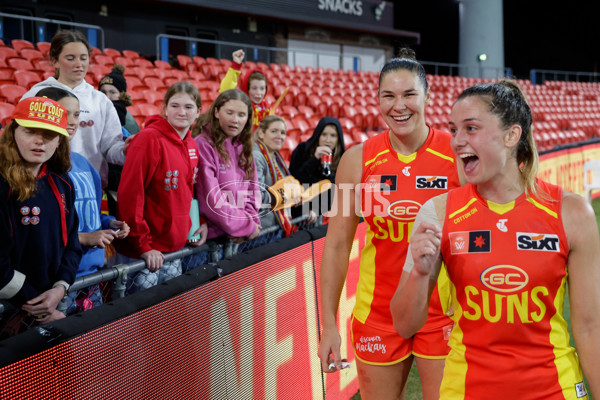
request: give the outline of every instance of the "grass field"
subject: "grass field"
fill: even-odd
[[[420,387],[420,383],[417,370],[414,364],[409,376],[409,379],[407,385],[407,390],[405,400],[422,400],[422,396]],[[600,226],[600,198],[596,198],[598,199],[593,200],[592,205],[594,209],[598,226]],[[570,308],[568,298],[568,294],[565,299],[564,315],[570,326]],[[350,399],[352,400],[360,400],[361,398],[360,393],[357,394]],[[573,346],[573,339],[571,335],[571,343]]]

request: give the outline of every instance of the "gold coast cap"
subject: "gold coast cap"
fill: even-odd
[[[66,129],[68,120],[66,110],[62,105],[55,101],[44,97],[31,97],[22,100],[18,103],[13,112],[12,117],[20,126],[31,128],[37,128],[50,130],[64,135],[68,137],[69,135]]]

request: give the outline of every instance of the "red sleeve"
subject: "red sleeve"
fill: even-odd
[[[158,163],[158,146],[153,135],[141,133],[136,134],[129,147],[118,190],[118,208],[120,219],[130,225],[130,233],[126,239],[127,253],[134,253],[137,257],[146,252],[152,250],[152,240],[147,222],[144,218],[145,200],[145,192],[150,182]]]

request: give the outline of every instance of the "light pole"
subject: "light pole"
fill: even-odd
[[[478,63],[479,69],[479,77],[482,78],[483,78],[483,67],[482,63],[486,61],[487,59],[487,54],[485,53],[479,53],[476,58]]]

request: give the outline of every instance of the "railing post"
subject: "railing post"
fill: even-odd
[[[114,300],[119,299],[125,297],[125,293],[126,289],[128,274],[127,275],[128,270],[127,267],[120,265],[115,266],[118,272],[118,277],[114,280],[113,291],[112,299]]]

